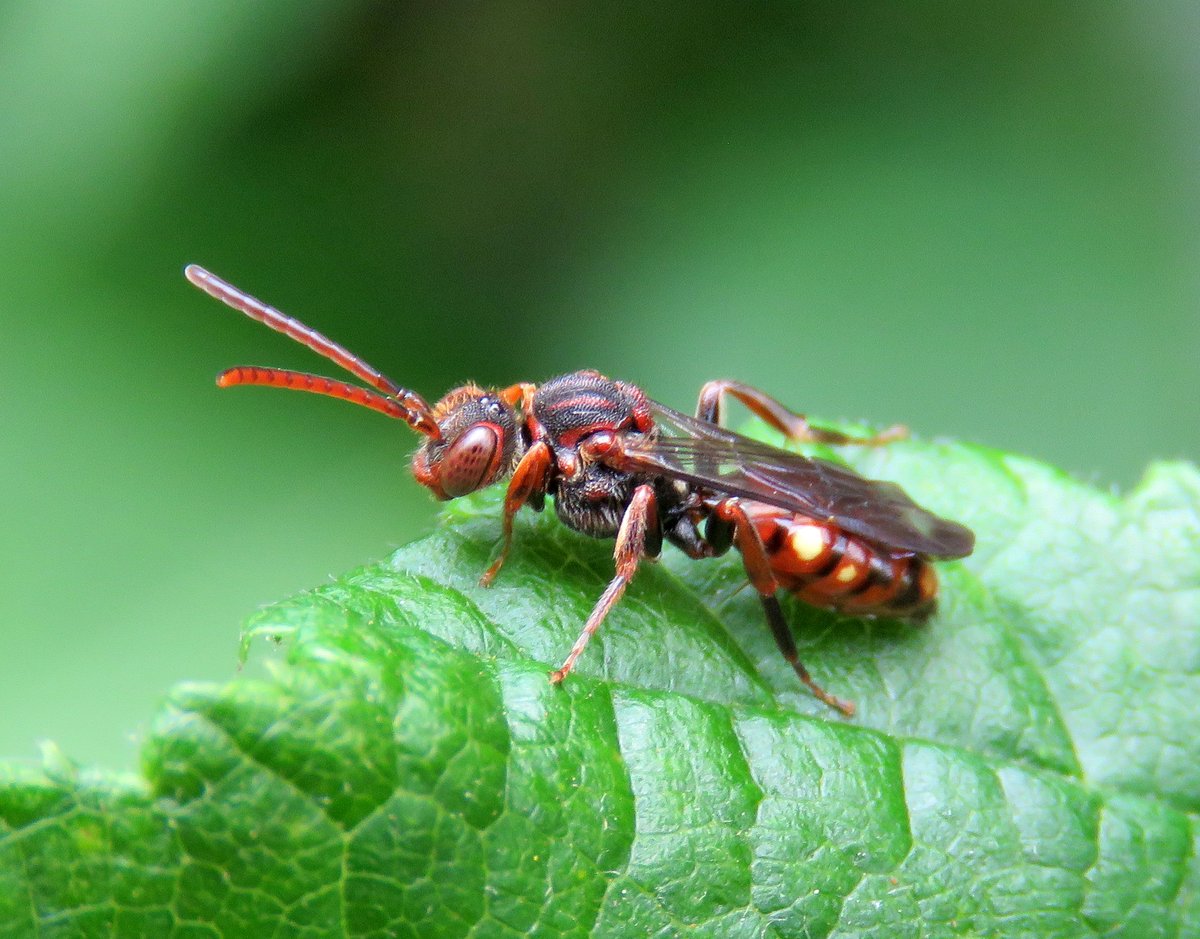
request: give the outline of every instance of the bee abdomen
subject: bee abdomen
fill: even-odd
[[[832,523],[818,521],[770,506],[755,504],[749,513],[769,555],[772,571],[783,587],[811,605],[859,615],[887,615],[921,619],[934,611],[938,586],[936,571],[927,560],[918,555],[889,552],[843,530]]]

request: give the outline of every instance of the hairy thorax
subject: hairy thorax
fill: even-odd
[[[556,512],[561,521],[574,530],[596,538],[609,538],[615,536],[620,526],[622,518],[638,480],[629,474],[618,472],[597,462],[582,468],[575,478],[560,478],[553,496]]]

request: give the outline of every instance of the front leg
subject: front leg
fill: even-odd
[[[539,441],[531,446],[517,465],[506,492],[504,507],[502,543],[498,556],[479,579],[482,586],[490,586],[506,559],[511,546],[514,516],[531,497],[544,496],[549,482],[549,474],[552,463],[552,454],[550,448],[545,442]]]
[[[582,631],[561,667],[550,674],[550,682],[557,685],[565,678],[608,613],[620,599],[631,581],[643,557],[656,557],[661,549],[662,538],[659,522],[656,499],[652,485],[642,484],[636,488],[625,512],[617,536],[614,552],[616,574],[589,615]]]
[[[785,434],[789,439],[799,442],[814,442],[839,445],[849,444],[880,445],[907,437],[907,429],[902,425],[894,425],[870,437],[858,438],[836,431],[811,426],[804,416],[793,412],[781,403],[757,388],[733,380],[713,380],[704,385],[699,395],[696,417],[709,423],[720,424],[723,396],[728,393],[741,402],[753,413],[769,425]]]

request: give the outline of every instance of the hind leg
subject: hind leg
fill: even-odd
[[[742,556],[746,572],[751,584],[759,594],[772,634],[781,653],[800,679],[819,700],[850,718],[855,714],[855,705],[829,693],[816,683],[800,660],[791,630],[784,617],[777,596],[779,585],[771,569],[769,555],[752,522],[736,497],[720,501],[713,509],[716,517],[733,526],[733,540]]]
[[[814,442],[838,445],[854,444],[863,445],[881,445],[907,437],[908,430],[902,425],[895,425],[867,438],[854,437],[835,430],[812,427],[804,416],[792,411],[778,401],[757,388],[733,380],[715,380],[704,384],[698,400],[696,417],[709,423],[720,424],[723,398],[726,393],[733,396],[757,416],[792,440],[800,442]]]

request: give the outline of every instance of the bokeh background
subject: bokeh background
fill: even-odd
[[[323,330],[430,397],[467,378],[506,384],[588,365],[635,382],[684,410],[707,377],[750,379],[812,414],[907,422],[920,434],[958,436],[1043,457],[1103,486],[1132,486],[1147,460],[1200,453],[1200,7],[1192,2],[1120,4],[436,4],[212,0],[196,4],[7,0],[0,16],[0,757],[33,758],[47,737],[83,761],[130,768],[156,701],[175,681],[231,677],[240,620],[259,606],[383,554],[428,529],[435,507],[407,476],[407,428],[339,402],[257,389],[217,392],[211,379],[222,366],[250,363],[333,370],[302,349],[205,298],[183,282],[182,265],[195,260]]]

